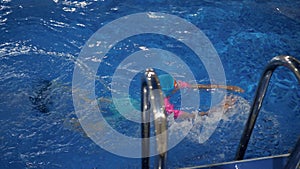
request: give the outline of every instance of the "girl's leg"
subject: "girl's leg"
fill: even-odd
[[[227,95],[229,96],[225,96],[224,100],[221,103],[221,104],[214,107],[206,112],[199,112],[198,115],[200,116],[204,116],[217,111],[222,111],[222,105],[223,107],[223,113],[226,113],[228,110],[229,109],[233,107],[236,101],[236,98],[232,95]]]

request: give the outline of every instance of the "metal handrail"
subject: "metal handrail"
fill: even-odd
[[[142,102],[141,106],[142,116],[142,157],[142,169],[146,169],[150,168],[150,163],[149,159],[150,155],[150,113],[152,112],[154,116],[154,122],[156,142],[158,156],[157,163],[159,169],[163,169],[166,168],[167,146],[167,117],[163,100],[163,96],[158,78],[154,70],[152,69],[146,69],[142,82],[142,99],[141,97]]]
[[[272,59],[265,69],[261,78],[258,85],[252,106],[251,107],[249,117],[246,123],[239,145],[235,159],[238,160],[242,160],[244,156],[254,127],[257,117],[262,105],[263,100],[267,90],[269,82],[271,78],[272,74],[277,67],[282,66],[286,67],[292,71],[295,75],[298,80],[299,84],[300,82],[300,61],[290,56],[277,56]]]
[[[300,138],[299,138],[296,144],[296,145],[290,155],[286,165],[284,169],[299,169],[300,167]]]

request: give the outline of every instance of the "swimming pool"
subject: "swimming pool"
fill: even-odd
[[[185,19],[198,27],[209,39],[216,49],[224,67],[227,83],[243,87],[246,93],[235,95],[238,99],[236,107],[220,121],[218,127],[208,140],[202,144],[198,143],[198,130],[201,126],[195,126],[187,137],[168,152],[168,166],[171,168],[229,161],[233,159],[242,130],[257,83],[264,67],[271,58],[277,55],[286,54],[299,58],[300,48],[300,3],[293,1],[232,1],[228,2],[216,1],[201,1],[197,2],[157,0],[137,1],[138,0],[116,1],[95,0],[91,1],[62,1],[58,0],[48,1],[29,0],[25,1],[3,0],[0,7],[1,11],[0,19],[1,31],[0,51],[1,59],[0,97],[1,127],[1,151],[0,168],[141,168],[140,159],[128,158],[115,155],[101,148],[89,139],[81,127],[75,114],[72,99],[72,77],[76,59],[87,40],[100,28],[112,21],[124,16],[141,12],[159,12],[171,14]],[[299,86],[293,76],[283,68],[276,71],[272,79],[265,102],[247,151],[246,158],[267,156],[287,153],[293,146],[299,136],[300,130]],[[135,36],[119,43],[112,49],[98,73],[102,80],[100,84],[96,82],[96,96],[105,96],[102,103],[106,117],[112,126],[120,132],[133,136],[139,135],[139,125],[126,121],[116,112],[114,106],[105,99],[111,96],[105,86],[110,85],[112,72],[125,57],[146,47],[164,49],[172,52],[179,56],[188,63],[198,82],[205,83],[209,82],[206,71],[200,63],[193,60],[194,53],[183,45],[166,36],[149,34],[144,36]],[[139,102],[139,75],[132,80],[130,93],[135,103]],[[201,108],[205,110],[208,105],[209,92],[201,92]]]

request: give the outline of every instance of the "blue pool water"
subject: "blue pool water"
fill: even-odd
[[[115,19],[140,12],[161,12],[178,16],[192,23],[205,33],[217,51],[224,67],[227,84],[239,86],[246,90],[244,94],[234,93],[237,101],[233,109],[224,115],[217,128],[206,142],[200,144],[198,140],[201,121],[206,119],[199,119],[187,137],[168,152],[168,167],[174,168],[229,161],[233,160],[239,140],[259,78],[264,67],[273,56],[287,54],[300,59],[300,2],[291,0],[281,1],[248,0],[240,1],[212,1],[150,0],[142,1],[134,0],[118,1],[96,0],[84,1],[52,0],[1,0],[0,9],[0,67],[0,127],[0,168],[141,168],[140,159],[122,157],[111,153],[101,148],[88,137],[80,126],[74,111],[71,91],[73,70],[77,63],[76,59],[88,39],[99,29]],[[300,99],[299,85],[293,75],[287,72],[284,67],[275,71],[266,98],[247,151],[246,158],[268,156],[289,153],[299,136],[300,130],[299,122],[300,118]],[[158,48],[170,51],[181,57],[190,67],[199,83],[210,83],[206,71],[200,62],[195,62],[195,54],[182,44],[166,36],[150,34],[128,38],[118,43],[108,54],[97,74],[102,79],[101,83],[96,82],[96,96],[110,98],[110,91],[105,87],[110,85],[113,72],[124,58],[145,46],[149,48]],[[139,125],[128,121],[121,117],[110,102],[103,100],[104,115],[115,130],[138,138],[140,133]],[[139,103],[139,74],[131,82],[130,94],[135,104]],[[201,91],[200,108],[206,111],[209,104],[210,92]],[[175,103],[180,101],[175,99]]]

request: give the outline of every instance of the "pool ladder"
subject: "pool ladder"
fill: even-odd
[[[146,169],[150,168],[150,159],[149,161],[150,153],[150,113],[152,112],[154,116],[154,122],[156,142],[158,155],[157,164],[158,164],[157,168],[163,169],[166,168],[167,146],[167,126],[166,113],[164,107],[163,97],[160,84],[156,74],[153,69],[147,69],[144,75],[142,85],[142,102],[141,106],[142,114],[142,168]],[[286,67],[293,72],[300,83],[300,62],[293,57],[289,56],[277,56],[272,59],[267,66],[264,71],[258,85],[252,106],[251,107],[249,117],[246,123],[238,148],[236,155],[235,160],[242,160],[244,156],[252,133],[255,123],[263,102],[263,100],[267,90],[269,82],[273,73],[277,67],[282,66]],[[300,165],[300,137],[297,142],[295,147],[290,155],[286,165],[284,169],[297,169]]]
[[[142,148],[142,169],[146,169],[150,168],[150,121],[151,123],[150,117],[151,112],[154,118],[155,138],[156,144],[157,157],[155,163],[157,168],[162,169],[166,168],[167,144],[168,141],[167,136],[167,115],[165,110],[163,98],[163,94],[161,88],[157,75],[153,69],[146,69],[142,82],[142,92],[141,90],[142,96],[141,100],[142,102],[141,106],[142,118]]]
[[[238,160],[242,160],[245,154],[254,126],[260,110],[262,106],[263,100],[265,96],[269,83],[273,73],[277,67],[282,66],[286,67],[287,68],[292,71],[298,80],[299,84],[300,82],[300,61],[291,56],[275,56],[269,63],[266,67],[259,82],[258,87],[255,94],[254,100],[251,107],[249,116],[244,129],[238,148],[235,159]],[[290,156],[286,166],[285,168],[291,169],[295,169],[300,166],[299,166],[300,158],[300,138],[299,138],[293,151]]]

